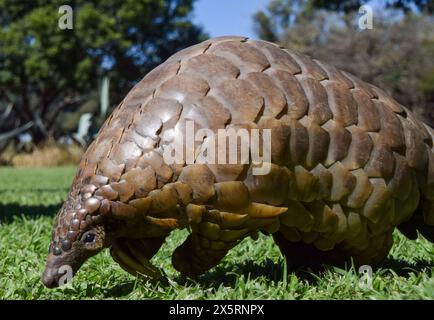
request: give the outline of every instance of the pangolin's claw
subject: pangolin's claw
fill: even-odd
[[[165,239],[158,239],[158,242],[154,239],[129,239],[117,239],[112,245],[110,252],[113,258],[124,270],[133,275],[148,278],[148,280],[155,281],[164,284],[168,284],[167,279],[163,271],[151,264],[149,260],[162,244]]]

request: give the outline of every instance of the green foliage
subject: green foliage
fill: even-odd
[[[359,276],[353,267],[346,270],[330,267],[322,274],[314,274],[307,272],[296,274],[287,269],[278,249],[271,237],[261,236],[257,241],[246,239],[231,251],[221,264],[203,275],[196,281],[183,279],[172,267],[170,258],[173,251],[187,236],[187,230],[173,232],[151,262],[164,269],[170,278],[170,284],[165,287],[139,281],[123,271],[111,258],[107,250],[92,258],[83,266],[71,284],[54,290],[45,288],[40,279],[46,257],[54,215],[65,198],[75,170],[71,167],[60,167],[51,169],[24,169],[0,168],[0,177],[0,244],[0,299],[434,299],[434,245],[422,238],[410,242],[397,232],[394,236],[395,243],[387,259],[374,273],[372,290],[359,286]]]
[[[14,102],[14,116],[19,119],[14,124],[10,121],[0,124],[1,131],[40,118],[32,128],[33,137],[37,141],[47,135],[60,135],[54,131],[56,119],[60,112],[75,110],[86,99],[89,92],[97,90],[99,79],[105,74],[110,74],[111,84],[111,101],[119,102],[129,89],[152,68],[180,49],[198,42],[203,38],[201,29],[191,23],[190,16],[194,0],[78,0],[74,1],[52,0],[26,1],[0,0],[0,102]],[[73,10],[73,30],[58,28],[58,21],[61,16],[58,11],[59,6],[71,3]]]

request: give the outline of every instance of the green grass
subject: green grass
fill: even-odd
[[[71,284],[59,289],[46,289],[40,281],[49,242],[53,217],[67,194],[75,169],[71,167],[47,169],[22,169],[0,168],[0,299],[222,299],[434,299],[434,246],[421,237],[416,241],[409,241],[396,231],[394,248],[379,269],[375,269],[371,290],[359,285],[359,277],[355,269],[344,270],[330,267],[322,274],[307,273],[298,275],[286,271],[284,260],[270,237],[261,236],[257,242],[247,238],[237,247],[233,249],[220,265],[206,273],[196,281],[183,279],[171,266],[170,257],[175,247],[181,243],[188,233],[184,231],[174,232],[163,247],[152,260],[154,264],[164,269],[171,280],[169,286],[160,286],[142,282],[121,270],[106,251],[91,259],[83,266]]]

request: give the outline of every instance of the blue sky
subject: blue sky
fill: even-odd
[[[253,21],[252,17],[257,11],[266,7],[270,0],[197,0],[195,4],[194,17],[194,21],[203,27],[205,31],[209,33],[211,37],[223,35],[240,35],[255,38],[253,27]]]

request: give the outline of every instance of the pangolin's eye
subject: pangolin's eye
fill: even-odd
[[[95,234],[91,233],[87,233],[84,239],[85,244],[86,243],[90,243],[94,242],[95,238]]]

